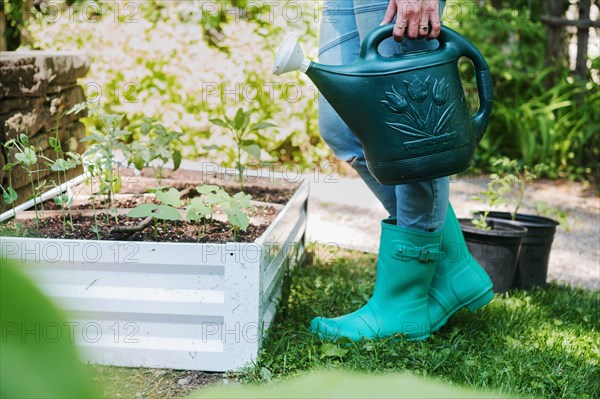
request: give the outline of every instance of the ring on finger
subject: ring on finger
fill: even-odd
[[[428,26],[423,26],[419,28],[421,30],[425,32],[427,32],[429,30]]]

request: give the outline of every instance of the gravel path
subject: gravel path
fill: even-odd
[[[541,201],[556,209],[566,212],[570,229],[568,233],[563,227],[558,227],[551,254],[548,275],[549,279],[562,283],[594,290],[600,289],[600,197],[593,193],[582,184],[569,182],[542,181],[530,185],[523,204],[531,204],[537,201]],[[381,219],[387,217],[387,213],[381,205],[359,178],[339,178],[333,182],[312,182],[308,225],[308,239],[320,243],[325,251],[334,256],[337,248],[354,249],[369,252],[377,252],[380,228],[379,223]],[[483,204],[471,198],[487,186],[487,178],[477,177],[451,182],[451,201],[459,217],[468,217],[472,211],[481,210]],[[522,213],[535,213],[533,208],[523,206]]]

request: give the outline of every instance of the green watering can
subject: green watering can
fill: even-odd
[[[292,36],[285,41],[277,53],[273,70],[276,75],[296,70],[306,73],[363,145],[368,167],[373,176],[382,184],[401,184],[429,180],[461,172],[468,168],[476,147],[485,132],[492,109],[493,97],[493,84],[487,63],[475,46],[452,29],[443,26],[438,39],[440,46],[436,49],[384,57],[378,51],[379,44],[385,39],[391,37],[394,24],[377,27],[363,42],[358,60],[350,65],[335,66],[318,64],[305,57],[296,37]],[[481,106],[475,115],[471,115],[467,106],[458,69],[458,61],[463,56],[469,58],[474,66]]]

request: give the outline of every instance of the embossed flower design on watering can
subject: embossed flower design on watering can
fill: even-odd
[[[423,81],[414,75],[413,81],[411,82],[404,80],[408,93],[409,97],[416,103],[422,103],[428,97],[429,83],[429,76]]]
[[[392,85],[392,92],[386,92],[386,100],[382,100],[382,103],[392,112],[397,114],[401,114],[405,113],[408,109],[409,105],[406,99],[399,93],[395,90]]]
[[[434,84],[433,91],[433,98],[435,105],[442,106],[448,101],[450,89],[450,84],[446,82],[446,78],[442,78],[441,80],[437,80]]]
[[[447,130],[448,125],[456,110],[456,100],[448,104],[450,93],[450,85],[445,78],[435,79],[431,88],[429,76],[424,80],[414,75],[412,81],[404,80],[406,88],[406,95],[402,94],[397,88],[392,85],[391,90],[385,93],[385,97],[381,102],[386,108],[398,116],[392,121],[385,122],[389,127],[406,136],[414,138],[414,140],[404,142],[405,149],[416,148],[442,140],[448,140],[455,136],[456,132]],[[406,96],[413,102],[408,103]]]

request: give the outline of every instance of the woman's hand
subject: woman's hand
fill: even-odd
[[[438,37],[441,26],[439,14],[439,0],[391,0],[381,25],[391,23],[396,16],[396,26],[394,27],[393,36],[396,41],[402,41],[405,35],[412,39],[424,37],[430,40]]]

